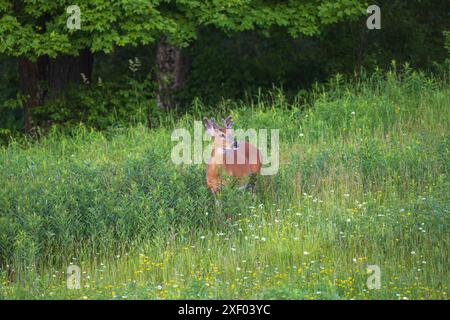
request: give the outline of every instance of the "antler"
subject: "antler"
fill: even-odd
[[[232,115],[230,115],[225,119],[222,118],[222,122],[224,123],[224,128],[229,129],[232,127],[233,123],[231,120],[232,119]]]
[[[220,128],[217,124],[213,118],[211,119],[206,118],[208,117],[204,117],[203,121],[206,127],[211,127],[215,129],[220,129]]]

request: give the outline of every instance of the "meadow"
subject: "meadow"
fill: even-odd
[[[450,88],[448,78],[435,78],[407,69],[402,72],[377,72],[349,82],[336,75],[326,86],[318,86],[294,99],[287,99],[281,90],[240,101],[224,101],[204,115],[196,105],[190,114],[178,119],[169,116],[162,127],[151,129],[138,125],[114,128],[101,132],[81,126],[64,133],[56,128],[39,140],[13,141],[0,149],[0,299],[348,299],[448,299],[449,290],[450,122]],[[280,170],[276,175],[259,177],[255,199],[250,193],[224,188],[219,196],[220,206],[216,204],[205,183],[205,165],[174,165],[171,161],[171,132],[176,127],[190,128],[205,115],[218,118],[233,113],[236,128],[280,129]],[[81,268],[81,289],[67,289],[66,270],[71,263]],[[377,265],[381,272],[381,288],[367,288],[368,265]]]

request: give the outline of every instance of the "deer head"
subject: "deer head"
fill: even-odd
[[[233,123],[231,121],[232,116],[230,115],[225,119],[221,119],[225,127],[222,128],[216,123],[214,119],[209,119],[205,117],[203,121],[206,131],[209,135],[213,137],[214,148],[220,151],[224,151],[228,149],[232,149],[235,147],[236,143],[233,137],[232,132],[232,127]]]

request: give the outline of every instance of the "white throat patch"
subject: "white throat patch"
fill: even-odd
[[[239,144],[235,144],[233,147],[229,148],[218,148],[216,149],[217,153],[217,154],[222,155],[226,153],[227,152],[237,150],[239,146],[237,145]]]

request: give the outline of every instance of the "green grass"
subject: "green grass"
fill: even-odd
[[[114,129],[101,133],[80,127],[67,134],[52,132],[39,142],[13,143],[0,149],[0,299],[172,299],[176,298],[313,299],[449,299],[449,206],[450,88],[447,82],[428,78],[408,69],[402,76],[391,73],[374,75],[351,85],[343,83],[338,76],[326,90],[315,89],[308,98],[308,108],[303,98],[289,104],[280,92],[252,101],[237,103],[228,102],[218,107],[216,117],[231,110],[238,128],[280,128],[281,166],[277,175],[260,177],[256,197],[227,188],[220,195],[220,206],[216,206],[205,185],[204,165],[174,166],[170,160],[171,147],[175,144],[170,141],[171,127],[150,130],[140,127]],[[66,269],[72,263],[81,267],[81,290],[66,289]],[[378,265],[381,270],[381,290],[370,290],[366,287],[367,265]],[[196,112],[179,120],[174,126],[191,128],[194,120],[201,120],[202,113]]]

